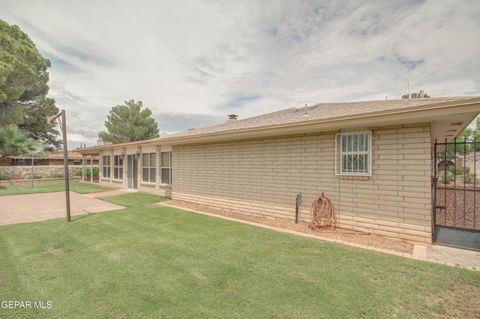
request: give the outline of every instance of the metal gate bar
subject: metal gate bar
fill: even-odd
[[[462,142],[458,140],[439,142],[435,140],[434,149],[434,162],[432,186],[432,200],[433,240],[437,242],[476,249],[480,249],[480,230],[477,211],[477,196],[480,196],[480,187],[478,187],[477,179],[479,175],[477,171],[477,156],[480,152],[475,139],[469,141],[465,138]],[[463,191],[463,196],[456,194]]]

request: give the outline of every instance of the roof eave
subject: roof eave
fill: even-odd
[[[368,113],[324,119],[317,119],[298,122],[287,123],[272,125],[209,133],[182,136],[162,137],[154,139],[118,144],[110,144],[81,149],[79,152],[86,154],[99,151],[105,149],[110,149],[120,147],[128,147],[140,145],[173,145],[197,143],[226,140],[286,134],[292,134],[313,131],[322,131],[339,129],[343,127],[360,126],[368,126],[389,125],[396,124],[399,120],[406,123],[419,122],[430,122],[433,116],[444,116],[450,114],[457,113],[460,107],[465,113],[472,112],[480,112],[480,97],[461,101],[445,102],[408,108]]]

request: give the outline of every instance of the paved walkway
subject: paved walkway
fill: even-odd
[[[20,195],[0,196],[0,225],[40,221],[56,218],[61,218],[66,216],[65,201],[65,196],[64,192],[55,192],[53,193],[44,193]],[[124,207],[97,199],[96,197],[114,195],[123,192],[116,190],[115,191],[87,194],[79,194],[74,192],[70,192],[71,208],[71,214],[72,216],[120,209]]]
[[[432,245],[427,247],[427,260],[440,262],[444,262],[451,265],[480,270],[480,252],[443,246],[437,245]]]

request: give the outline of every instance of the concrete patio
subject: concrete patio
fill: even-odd
[[[62,192],[55,192],[51,193],[43,193],[33,194],[4,196],[0,197],[0,225],[23,223],[40,221],[57,218],[62,218],[66,216],[65,201],[65,194]],[[122,193],[122,191],[110,191],[91,194],[79,194],[74,192],[70,192],[71,206],[71,216],[115,210],[123,208],[124,207],[98,199],[95,197],[107,196]]]

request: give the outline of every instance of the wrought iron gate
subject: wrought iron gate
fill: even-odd
[[[433,238],[435,242],[448,245],[480,250],[480,214],[479,210],[480,202],[480,161],[480,145],[474,140],[467,140],[459,141],[455,139],[452,143],[446,140],[442,143],[435,141],[434,150],[433,187]]]

